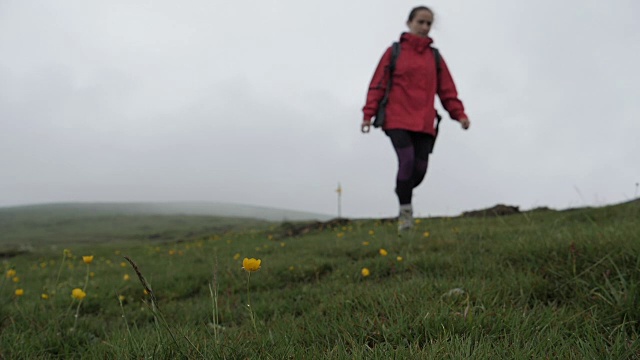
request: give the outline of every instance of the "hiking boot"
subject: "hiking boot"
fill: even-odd
[[[409,205],[400,205],[400,212],[398,218],[398,232],[403,232],[409,230],[413,227],[413,214],[412,207],[409,203]]]

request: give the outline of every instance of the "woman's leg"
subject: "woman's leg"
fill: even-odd
[[[428,168],[429,156],[433,147],[435,138],[432,135],[423,133],[411,133],[411,138],[414,149],[414,166],[412,174],[412,178],[413,188],[416,188],[424,179]]]
[[[395,191],[398,197],[400,205],[411,205],[412,192],[414,185],[413,175],[415,166],[415,151],[410,133],[407,131],[394,129],[385,131],[386,135],[390,138],[398,159],[398,170],[396,178],[396,187]]]

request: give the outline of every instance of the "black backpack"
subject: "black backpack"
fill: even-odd
[[[400,52],[400,43],[395,41],[392,45],[391,61],[388,67],[389,73],[389,77],[385,93],[379,104],[378,110],[374,121],[373,126],[377,128],[383,126],[385,121],[385,113],[391,87],[393,75],[398,57]],[[434,47],[430,47],[434,55],[436,64],[436,71],[438,77],[441,72],[441,56],[439,50]],[[437,122],[436,127],[436,136],[438,132],[440,123],[442,116],[436,111]]]

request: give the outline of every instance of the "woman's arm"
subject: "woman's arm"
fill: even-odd
[[[462,102],[458,97],[457,90],[451,74],[442,56],[440,59],[440,67],[441,69],[438,75],[438,86],[437,93],[442,105],[449,114],[451,118],[460,122],[464,129],[469,128],[469,122],[468,117],[465,112],[464,106]]]

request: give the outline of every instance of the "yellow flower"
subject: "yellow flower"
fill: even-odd
[[[15,290],[15,295],[18,296],[23,296],[24,294],[24,290],[20,288],[19,288]]]
[[[238,253],[236,253],[233,257],[234,260],[238,260],[240,258],[240,254]]]
[[[403,261],[403,260],[402,256],[397,256],[397,261],[399,262]]]
[[[385,249],[381,248],[379,251],[380,255],[383,256],[387,256],[388,254],[388,253]]]
[[[47,267],[47,262],[41,262],[40,265],[41,268],[43,269]]]
[[[368,246],[370,243],[367,241],[363,241],[362,244],[364,246]]]
[[[281,247],[285,247],[286,245],[286,243],[285,242],[281,242],[280,245]]]
[[[83,257],[83,262],[86,264],[91,264],[94,258],[94,256],[92,255],[90,256],[83,256],[82,259]]]
[[[148,295],[150,293],[145,289],[143,289],[143,293],[144,295]]]
[[[420,224],[421,223],[421,219],[415,219],[414,223],[415,221],[415,224]]]
[[[21,279],[17,276],[14,276],[12,279],[12,280],[14,283],[18,283],[20,280]]]
[[[242,266],[244,270],[250,272],[254,272],[260,269],[261,265],[261,261],[262,260],[253,258],[249,259],[250,258],[244,258],[243,262],[243,266]]]
[[[368,268],[363,268],[361,271],[361,275],[364,277],[366,277],[370,275],[370,272]]]
[[[338,234],[337,232],[337,237],[340,238],[341,238],[345,235],[344,234],[343,232],[339,232]]]
[[[130,280],[130,276],[127,274],[126,273],[123,277],[124,282],[125,281],[129,281]]]
[[[74,299],[81,300],[85,298],[86,296],[86,294],[82,289],[78,288],[74,288],[71,295]]]
[[[291,271],[292,271],[296,268],[294,266],[290,266],[289,269]]]
[[[430,233],[427,231],[426,230],[423,234],[423,238],[424,237],[426,238],[430,236]]]
[[[45,293],[41,294],[41,299],[46,300],[50,299],[49,298],[49,295]]]
[[[16,277],[14,276],[18,273],[13,269],[9,269],[6,273],[6,277],[9,278]]]
[[[125,267],[128,265],[124,262],[121,262],[120,265],[121,267]]]
[[[121,253],[121,251],[119,250],[115,250],[115,255],[120,255]]]
[[[119,301],[122,302],[127,298],[123,295],[119,295],[118,298]]]
[[[371,236],[375,235],[375,231],[373,230],[369,230],[368,234],[369,232],[369,236],[370,234]]]

